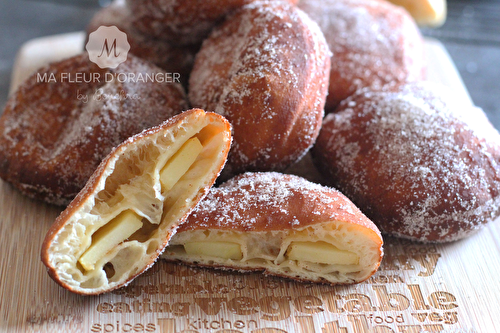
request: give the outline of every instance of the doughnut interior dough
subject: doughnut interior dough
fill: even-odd
[[[306,280],[328,282],[334,284],[350,283],[362,281],[376,268],[380,255],[378,246],[361,231],[341,221],[327,221],[315,225],[295,230],[272,231],[266,232],[238,232],[215,230],[195,230],[179,233],[174,236],[164,255],[172,259],[209,266],[216,266],[230,268],[238,270],[260,270],[264,269],[271,274]]]

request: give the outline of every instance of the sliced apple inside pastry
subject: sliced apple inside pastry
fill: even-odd
[[[242,258],[241,246],[237,243],[221,241],[203,241],[201,242],[187,242],[183,244],[185,250],[187,254],[192,255],[199,255],[209,257],[214,257],[218,258],[238,260]]]
[[[135,232],[141,228],[143,224],[140,216],[130,210],[122,213],[116,218],[106,224],[94,233],[92,236],[91,246],[86,251],[78,260],[84,269],[88,271],[95,269],[95,264],[115,247],[126,240]]]
[[[301,280],[334,284],[347,284],[361,282],[376,272],[383,256],[383,241],[379,230],[356,206],[338,191],[312,183],[300,177],[269,172],[271,173],[246,173],[226,182],[217,188],[212,188],[207,196],[196,208],[184,224],[179,227],[162,256],[165,260],[180,261],[190,264],[240,270],[262,270],[269,274]]]
[[[132,137],[114,149],[103,161],[85,187],[58,218],[47,234],[42,249],[42,259],[51,277],[63,287],[80,294],[97,294],[109,291],[124,285],[152,265],[167,244],[176,227],[185,220],[194,207],[206,194],[215,181],[225,162],[231,141],[230,125],[223,117],[197,109],[192,109],[172,118],[160,125]]]
[[[290,244],[284,256],[288,259],[297,261],[331,265],[357,265],[359,262],[359,257],[356,253],[344,250],[340,250],[333,245],[322,241],[314,242],[297,242],[293,241]]]

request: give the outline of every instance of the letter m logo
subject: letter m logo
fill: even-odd
[[[130,49],[130,45],[127,40],[127,35],[115,26],[105,27],[107,26],[100,26],[97,30],[89,34],[89,38],[87,44],[85,46],[89,56],[89,60],[93,62],[101,68],[115,68],[127,59],[127,55]]]
[[[114,57],[118,57],[120,54],[119,52],[117,55],[117,49],[116,45],[117,43],[117,39],[113,39],[113,41],[110,48],[108,43],[108,39],[106,38],[104,39],[103,48],[102,46],[101,52],[98,57],[102,57],[105,51],[107,57],[111,57],[110,56],[112,52]]]

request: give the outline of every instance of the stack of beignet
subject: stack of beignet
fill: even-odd
[[[120,85],[114,80],[108,85],[57,86],[45,93],[48,86],[27,82],[11,97],[0,125],[0,175],[27,193],[52,203],[64,204],[76,194],[94,170],[90,180],[51,227],[43,243],[42,260],[54,280],[68,290],[81,294],[98,294],[122,287],[151,266],[160,255],[166,260],[239,271],[259,271],[296,280],[335,284],[349,284],[364,281],[377,271],[383,256],[383,239],[374,222],[386,233],[421,241],[449,241],[465,237],[500,213],[500,137],[479,112],[481,121],[464,113],[478,111],[472,107],[457,116],[445,99],[434,94],[434,89],[409,81],[421,79],[424,73],[423,48],[420,32],[407,12],[383,1],[353,0],[326,1],[304,0],[301,7],[313,17],[293,5],[298,1],[261,1],[249,0],[207,1],[192,10],[197,1],[157,0],[119,0],[96,15],[88,30],[114,23],[129,35],[132,48],[128,60],[118,68],[122,72],[160,72],[149,60],[168,70],[182,73],[181,82],[188,83],[190,104],[216,113],[195,109],[178,114],[189,107],[180,84],[166,88]],[[248,171],[281,171],[302,158],[314,143],[314,162],[329,181],[349,196],[296,176],[272,172],[242,173]],[[120,89],[140,94],[140,100],[88,105],[74,98],[76,87],[88,94],[98,88],[110,93]],[[80,56],[55,64],[43,70],[106,73]],[[240,175],[210,190],[227,160],[222,179]],[[34,176],[24,165],[36,159]],[[330,112],[336,110],[323,120],[325,101]],[[475,123],[489,129],[479,135]],[[37,128],[39,115],[47,123]]]
[[[244,271],[261,270],[267,274],[308,281],[336,284],[350,284],[363,281],[376,272],[383,255],[381,235],[375,225],[352,203],[338,191],[312,183],[298,176],[270,172],[266,173],[248,173],[238,176],[211,190],[207,196],[180,227],[172,238],[162,257],[168,260],[179,260],[186,263]]]
[[[109,291],[124,285],[152,265],[167,244],[176,227],[186,219],[190,212],[203,197],[215,181],[225,162],[231,141],[230,125],[223,117],[197,109],[192,109],[172,118],[160,125],[132,137],[116,148],[104,159],[85,187],[57,219],[49,231],[42,246],[42,259],[51,277],[63,287],[80,294],[97,294]]]

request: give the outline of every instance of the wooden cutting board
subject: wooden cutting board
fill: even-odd
[[[379,272],[366,282],[358,285],[337,287],[301,283],[255,274],[241,274],[192,268],[160,261],[151,269],[127,287],[105,295],[89,297],[75,295],[59,287],[48,276],[39,258],[40,247],[45,233],[61,210],[24,197],[5,182],[0,181],[0,332],[115,332],[204,333],[209,332],[228,333],[249,332],[253,333],[306,332],[334,333],[395,332],[500,332],[500,223],[496,221],[474,235],[462,241],[441,245],[427,245],[389,238],[385,240],[385,257]],[[469,96],[452,62],[443,46],[435,40],[426,40],[430,80],[444,83],[462,95]],[[52,43],[73,38],[74,48],[64,51],[66,55],[79,52],[84,37],[73,34],[32,41],[21,50],[14,71],[14,85],[40,65],[42,61],[33,62],[38,50],[46,50],[48,40]],[[298,171],[313,180],[315,172],[306,159]],[[43,53],[44,62],[60,57],[58,51]]]

